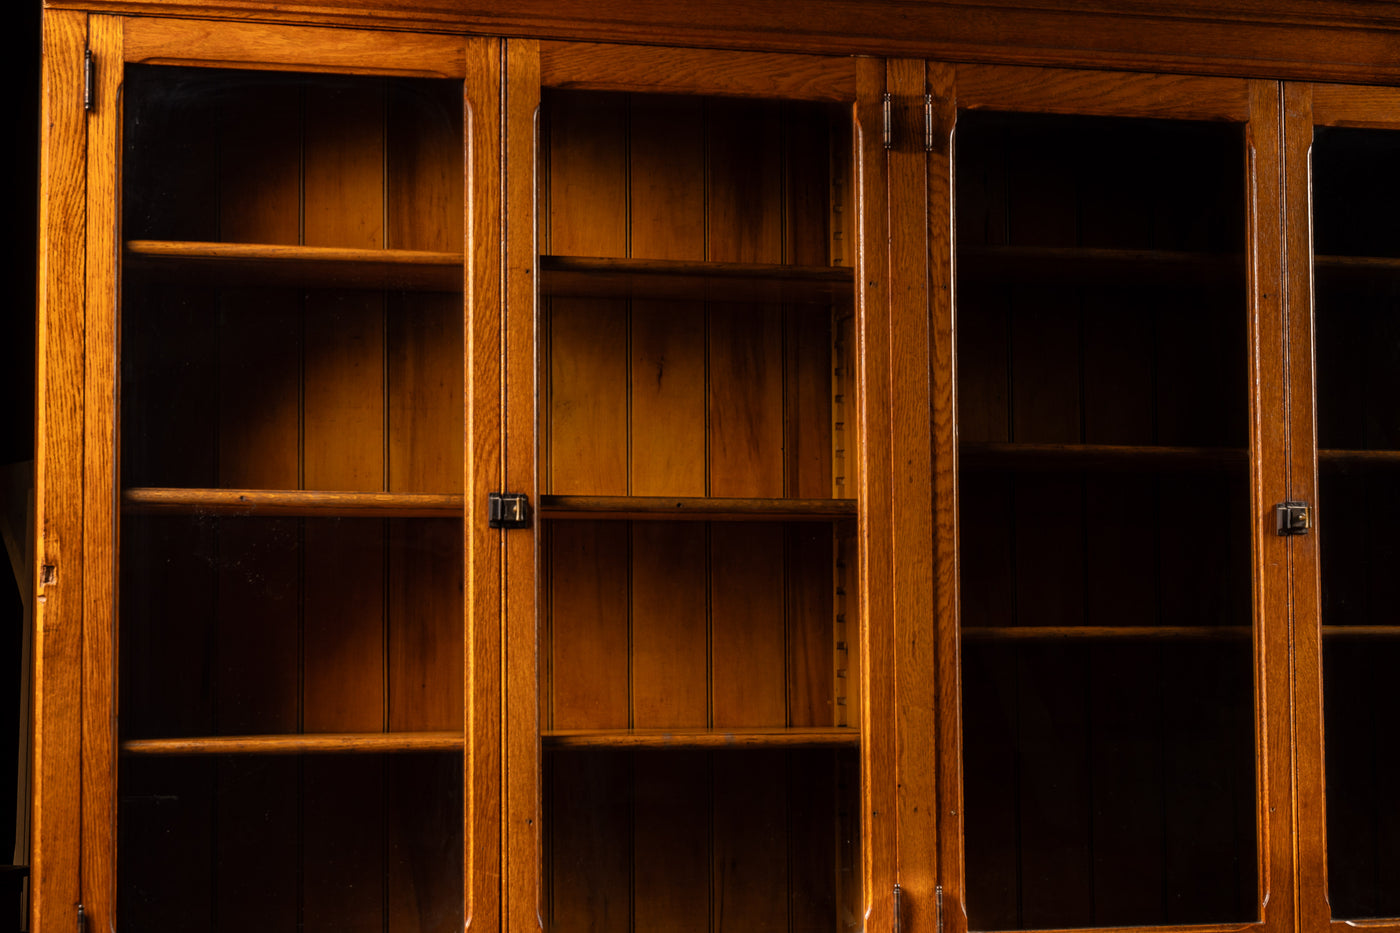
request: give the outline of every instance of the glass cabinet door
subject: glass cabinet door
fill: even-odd
[[[117,619],[116,926],[126,930],[461,930],[463,923],[463,91],[461,81],[132,65],[125,70],[122,132],[119,463],[121,507]]]
[[[961,743],[943,740],[938,753],[956,758],[943,789],[949,863],[943,870],[955,924],[971,930],[1277,925],[1290,917],[1263,909],[1288,884],[1289,852],[1262,844],[1286,824],[1287,793],[1266,788],[1288,772],[1288,757],[1271,751],[1288,726],[1287,700],[1265,677],[1265,657],[1286,657],[1286,617],[1268,611],[1269,577],[1255,566],[1265,546],[1263,479],[1281,458],[1251,424],[1279,393],[1277,378],[1258,366],[1260,353],[1279,358],[1277,311],[1263,302],[1251,263],[1263,234],[1249,222],[1255,199],[1245,167],[1263,160],[1258,143],[1276,123],[1277,91],[1262,110],[1243,83],[1139,78],[958,66],[952,86],[952,268],[957,296],[942,323],[954,349],[952,388],[956,427],[935,443],[956,465],[956,524],[957,596],[940,645],[956,655],[957,689],[942,719]],[[1101,99],[1091,82],[1121,79],[1119,99]],[[1277,827],[1264,816],[1276,804],[1286,811]]]
[[[1309,443],[1293,457],[1295,497],[1315,504],[1316,534],[1295,544],[1295,574],[1302,587],[1298,598],[1299,772],[1311,778],[1300,783],[1303,930],[1350,929],[1356,921],[1392,930],[1400,926],[1400,811],[1395,791],[1400,759],[1400,699],[1390,679],[1400,663],[1400,624],[1393,520],[1399,515],[1400,419],[1395,402],[1400,375],[1400,247],[1393,218],[1400,203],[1400,122],[1394,118],[1400,98],[1393,90],[1299,85],[1289,86],[1290,208],[1298,219],[1297,268],[1311,271],[1311,296],[1301,272],[1295,282],[1293,327],[1314,346],[1311,355],[1294,354],[1297,368],[1294,434]],[[1305,237],[1311,207],[1311,244]]]
[[[852,62],[809,60],[842,82],[813,101],[744,86],[738,54],[699,72],[700,54],[577,47],[542,43],[534,206],[538,235],[529,255],[538,279],[537,305],[513,310],[511,333],[534,333],[533,372],[518,384],[535,391],[537,514],[535,615],[523,621],[507,648],[538,664],[530,693],[514,695],[537,706],[536,782],[542,823],[521,859],[541,866],[539,890],[510,892],[550,930],[857,930],[865,923],[861,871],[860,555],[857,545],[856,214]],[[608,81],[590,69],[605,58],[615,70]],[[526,413],[531,396],[516,395],[509,410]],[[641,58],[654,65],[618,80]]]

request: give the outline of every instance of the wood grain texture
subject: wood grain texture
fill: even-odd
[[[39,232],[40,236],[36,375],[34,631],[33,660],[33,801],[31,833],[30,929],[39,933],[71,929],[74,903],[80,901],[80,764],[82,751],[83,517],[84,356],[82,343],[72,337],[83,332],[85,315],[85,252],[87,116],[73,103],[82,98],[82,65],[88,18],[80,13],[51,13],[44,17],[42,41]]]
[[[1286,89],[1296,107],[1290,114],[1301,118],[1310,108],[1312,126],[1340,126],[1394,129],[1399,122],[1395,115],[1400,104],[1400,93],[1396,88],[1334,84],[1310,84]],[[1304,140],[1301,134],[1291,142],[1300,146]],[[1307,140],[1313,139],[1309,131]],[[1309,214],[1312,205],[1308,203]]]
[[[504,488],[501,348],[503,287],[499,276],[505,208],[500,196],[502,171],[500,127],[502,108],[501,42],[490,39],[469,39],[464,62],[467,77],[463,87],[464,131],[467,159],[465,176],[466,344],[464,379],[467,418],[463,472],[464,490],[478,500],[490,491]],[[484,511],[476,508],[464,516],[464,556],[466,627],[464,643],[464,731],[468,742],[464,773],[464,928],[474,931],[498,931],[503,923],[501,808],[504,792],[502,716],[505,685],[504,678],[503,532],[490,528]]]
[[[1294,819],[1290,802],[1292,745],[1288,712],[1292,687],[1287,660],[1290,649],[1288,555],[1291,539],[1276,535],[1269,506],[1288,494],[1288,464],[1285,458],[1287,375],[1284,367],[1285,247],[1282,195],[1285,180],[1284,123],[1280,90],[1275,83],[1256,81],[1250,83],[1250,117],[1246,141],[1250,172],[1247,189],[1250,255],[1250,386],[1255,387],[1251,404],[1251,502],[1255,519],[1252,541],[1254,559],[1256,760],[1259,866],[1258,882],[1261,919],[1267,931],[1291,930],[1295,922],[1294,876],[1291,869]]]
[[[893,909],[885,909],[897,876],[895,759],[896,739],[892,724],[897,711],[894,684],[887,674],[894,664],[895,647],[892,597],[894,542],[880,516],[890,514],[892,507],[892,462],[888,443],[891,397],[891,289],[885,219],[888,206],[881,99],[886,79],[883,62],[858,61],[853,180],[857,213],[863,234],[858,241],[855,263],[857,282],[855,407],[858,469],[859,524],[857,537],[859,601],[861,773],[861,890],[864,902],[857,914],[865,916],[869,933],[885,933],[891,929]]]
[[[226,243],[183,241],[131,240],[125,244],[130,270],[153,281],[218,282],[241,285],[253,280],[264,286],[398,288],[452,292],[460,289],[462,257],[459,252],[287,245],[260,242]],[[242,232],[235,225],[229,235]]]
[[[831,101],[851,101],[854,97],[854,72],[851,60],[800,55],[739,53],[722,50],[546,41],[541,43],[542,84],[551,87],[615,91],[641,91],[658,94],[667,93]]]
[[[452,517],[461,514],[464,501],[462,495],[434,493],[379,493],[257,488],[253,489],[215,489],[180,487],[130,487],[121,492],[125,511],[138,513],[153,512],[247,515],[288,515],[308,517]]]
[[[954,378],[955,369],[954,290],[953,138],[959,94],[952,68],[930,62],[924,79],[932,99],[933,147],[926,158],[927,183],[930,356],[930,439],[932,450],[932,607],[936,721],[927,724],[938,740],[933,752],[939,796],[930,806],[936,809],[937,876],[944,892],[945,927],[955,933],[966,930],[964,867],[962,854],[963,824],[963,774],[961,747],[961,690],[959,664],[959,463],[955,437],[958,427]]]
[[[116,797],[116,642],[117,516],[115,508],[118,470],[116,461],[118,292],[116,167],[121,116],[120,107],[122,19],[97,15],[88,21],[88,47],[99,60],[107,62],[93,91],[99,105],[88,125],[86,304],[84,369],[83,468],[82,628],[83,788],[82,898],[92,906],[95,922],[111,923],[116,887],[115,835]]]
[[[508,41],[505,48],[505,118],[504,289],[505,307],[504,342],[501,348],[505,398],[504,480],[507,490],[524,490],[537,502],[541,478],[537,473],[535,427],[540,424],[536,388],[537,339],[535,313],[538,244],[535,239],[535,166],[538,162],[539,54],[536,42]],[[510,596],[505,605],[504,686],[504,861],[502,878],[506,896],[503,925],[510,930],[537,930],[541,916],[541,762],[537,731],[540,725],[537,597],[543,594],[536,576],[541,544],[537,529],[515,530],[504,538],[505,585]]]
[[[458,36],[297,28],[265,23],[225,23],[138,18],[131,21],[124,42],[124,60],[131,63],[255,68],[263,70],[288,70],[453,78],[464,78],[465,59],[462,51],[466,40]]]
[[[981,65],[958,65],[956,72],[958,103],[962,108],[1082,115],[1241,121],[1248,115],[1249,102],[1245,84],[1236,80],[1153,74],[1137,74]]]
[[[546,730],[541,734],[545,747],[553,749],[603,748],[644,749],[733,749],[851,747],[859,745],[860,735],[853,729],[842,727],[799,727],[791,728],[737,727],[731,728],[717,727],[712,729],[697,728],[604,730]]]
[[[935,901],[935,887],[939,883],[937,729],[936,711],[937,679],[927,674],[938,669],[933,565],[935,444],[930,377],[932,362],[930,284],[933,262],[947,262],[946,255],[935,258],[929,233],[939,202],[928,186],[935,176],[923,144],[924,95],[927,89],[924,61],[893,60],[886,62],[886,87],[893,100],[893,144],[887,154],[890,255],[891,460],[895,466],[888,533],[898,542],[922,542],[917,548],[903,548],[894,566],[893,599],[897,749],[894,778],[899,791],[895,816],[899,841],[898,872],[902,900],[907,895],[910,914],[927,915]]]
[[[1029,0],[1011,5],[972,0],[910,4],[824,0],[773,8],[736,9],[728,6],[680,11],[629,0],[599,6],[586,0],[464,7],[449,0],[398,0],[390,5],[364,0],[348,3],[304,2],[291,9],[277,0],[99,0],[85,5],[106,10],[245,20],[298,17],[313,22],[562,39],[851,55],[886,55],[1195,73],[1251,75],[1359,82],[1385,80],[1400,75],[1392,55],[1392,36],[1400,21],[1383,0],[1358,0],[1321,8],[1304,0],[1271,5],[1268,10],[1237,0],[1224,6],[1204,0],[1180,0],[1166,5],[1148,0],[1124,4],[1097,3],[1069,10],[1043,0]],[[69,0],[49,0],[50,9],[77,5]]]
[[[288,735],[229,735],[167,739],[145,739],[124,741],[121,745],[122,754],[141,756],[238,755],[280,755],[409,752],[461,750],[463,743],[463,733],[450,731],[402,731],[397,733],[374,732],[352,733],[307,733]]]

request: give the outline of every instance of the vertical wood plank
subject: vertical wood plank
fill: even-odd
[[[464,387],[467,399],[463,483],[467,495],[477,502],[490,490],[504,488],[501,340],[503,286],[499,277],[505,209],[501,196],[502,45],[498,39],[467,39],[463,99],[466,208],[463,212],[465,246],[466,336]],[[502,677],[504,618],[502,596],[503,532],[489,527],[487,515],[478,507],[464,515],[464,571],[467,632],[462,651],[465,677],[463,712],[466,747],[463,780],[464,806],[464,929],[494,930],[503,923],[502,806],[505,774],[501,720],[506,685]]]
[[[890,353],[890,288],[886,237],[860,236],[856,260],[857,275],[856,360],[859,518],[857,536],[859,560],[861,672],[861,847],[863,910],[869,933],[890,931],[893,911],[881,909],[897,878],[895,783],[882,776],[893,775],[896,741],[889,724],[895,717],[894,685],[886,675],[892,667],[895,647],[892,614],[893,541],[874,516],[889,515],[892,507],[892,468],[887,419],[892,403],[889,381]],[[874,60],[858,60],[855,118],[856,201],[863,230],[883,231],[888,206],[882,137],[885,64]]]
[[[451,933],[462,930],[461,897],[462,865],[462,823],[461,760],[454,754],[391,756],[388,761],[387,928],[392,933]]]
[[[627,99],[624,95],[587,92],[574,92],[548,96],[547,143],[548,215],[542,252],[567,256],[626,257],[628,240],[627,215],[620,207],[626,203],[626,151]]]
[[[387,248],[450,251],[461,250],[463,239],[462,207],[464,190],[463,155],[463,114],[460,105],[461,84],[453,81],[399,80],[388,85],[386,125],[387,227],[385,242]]]
[[[667,752],[659,755],[639,754],[634,756],[635,793],[634,804],[635,837],[633,845],[634,902],[633,930],[664,929],[697,933],[709,933],[711,914],[711,810],[710,754],[695,752]]]
[[[534,41],[508,41],[503,52],[506,75],[503,128],[506,165],[504,180],[504,341],[496,350],[502,355],[505,406],[503,489],[526,491],[536,503],[539,495],[536,438],[542,415],[536,404],[538,348],[536,322],[538,247],[535,241],[535,166],[538,162],[536,117],[539,107],[539,49]],[[535,576],[541,556],[541,540],[536,529],[522,529],[504,535],[505,580],[503,677],[505,702],[502,743],[505,771],[503,807],[505,852],[501,878],[507,897],[502,925],[513,930],[535,929],[541,915],[541,761],[537,731],[540,725],[538,648],[540,583]]]
[[[381,755],[339,757],[307,756],[303,764],[306,785],[302,801],[305,831],[302,850],[303,903],[301,929],[311,933],[350,931],[357,933],[382,933],[385,921],[384,822],[382,809],[384,798],[384,762]]]
[[[835,703],[836,686],[833,681],[835,642],[831,632],[834,624],[836,582],[833,576],[834,543],[831,529],[827,526],[795,523],[784,528],[784,544],[788,558],[786,568],[788,705],[790,726],[824,726],[838,724]]]
[[[713,754],[714,788],[713,933],[744,930],[777,933],[788,929],[788,904],[783,892],[788,891],[786,769],[785,752],[759,749],[742,755]]]
[[[626,933],[633,928],[630,893],[633,856],[631,849],[631,825],[632,755],[604,750],[556,754],[553,771],[550,836],[552,901],[550,908],[552,933]]]
[[[301,87],[288,81],[254,79],[226,94],[218,115],[218,239],[228,242],[298,244],[300,240],[302,106],[304,96]],[[237,81],[224,76],[223,81]]]
[[[892,99],[892,143],[886,164],[890,219],[890,446],[894,471],[888,532],[898,544],[919,542],[918,546],[902,547],[894,565],[893,614],[895,652],[895,725],[898,737],[893,778],[897,786],[898,875],[901,891],[908,891],[911,905],[932,905],[938,879],[936,706],[937,672],[933,560],[935,468],[951,467],[951,463],[936,463],[930,375],[933,359],[930,277],[942,278],[949,247],[929,235],[942,224],[930,217],[950,173],[929,164],[938,158],[924,151],[922,129],[927,81],[924,61],[901,59],[886,64],[886,88]]]
[[[551,568],[551,682],[549,721],[555,729],[624,728],[629,727],[629,686],[626,672],[629,649],[627,558],[628,527],[625,523],[600,521],[558,523],[550,529]]]
[[[631,668],[632,694],[632,725],[637,728],[702,727],[709,723],[707,664],[707,634],[706,527],[699,523],[634,522],[631,529],[632,579],[631,602],[632,624]],[[615,679],[619,672],[612,666],[611,673]]]
[[[784,559],[782,525],[714,523],[711,528],[711,585],[713,674],[712,689],[712,723],[715,728],[750,726],[781,726],[787,724],[785,674]]]
[[[86,311],[83,330],[70,333],[69,340],[83,334],[81,455],[71,448],[69,455],[82,461],[82,495],[80,499],[83,527],[79,566],[68,568],[82,599],[82,840],[82,897],[90,897],[99,916],[111,924],[115,893],[114,820],[116,813],[116,600],[118,515],[116,511],[118,472],[116,460],[118,308],[117,217],[116,164],[120,125],[122,19],[96,15],[88,21],[87,47],[107,60],[93,93],[102,106],[94,112],[88,128],[87,201]]]
[[[384,153],[385,89],[383,83],[362,79],[319,79],[308,81],[305,92],[303,224],[305,245],[372,249],[384,247]]]

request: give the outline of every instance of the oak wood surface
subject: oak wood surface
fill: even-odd
[[[145,739],[127,740],[121,743],[121,752],[126,755],[284,755],[322,753],[326,754],[440,751],[460,751],[463,747],[463,733],[446,731],[399,732],[329,733],[311,733],[280,735],[228,735],[166,739]]]
[[[45,246],[39,252],[36,382],[34,627],[33,670],[33,802],[31,832],[30,928],[35,931],[68,929],[73,920],[73,904],[79,901],[82,728],[83,518],[84,357],[81,342],[72,338],[84,329],[87,116],[72,102],[82,98],[82,58],[87,34],[87,17],[78,13],[60,13],[44,17],[41,98],[39,235]]]
[[[127,63],[205,66],[267,70],[314,71],[425,77],[464,78],[463,37],[430,34],[295,28],[269,23],[222,23],[140,17],[132,19],[124,35],[123,58]]]
[[[501,356],[503,287],[499,276],[502,231],[506,207],[500,199],[502,172],[500,126],[502,109],[501,43],[494,39],[473,39],[467,43],[463,92],[464,140],[467,156],[463,182],[468,209],[463,212],[465,252],[466,330],[464,381],[466,427],[463,472],[463,489],[475,495],[503,487],[503,429]],[[501,724],[504,696],[503,533],[489,528],[487,516],[478,514],[464,518],[464,592],[466,636],[462,647],[464,676],[464,732],[468,743],[464,773],[464,928],[471,930],[498,930],[503,923],[502,860],[503,738]]]
[[[461,287],[462,254],[455,252],[397,249],[363,249],[336,247],[246,243],[133,240],[126,243],[127,269],[158,281],[215,282],[262,287],[288,286],[362,288],[395,288],[457,292]]]
[[[818,499],[639,496],[580,496],[546,495],[541,497],[539,508],[541,515],[553,519],[595,519],[604,517],[619,519],[677,521],[827,521],[857,516],[855,500]]]
[[[507,42],[504,49],[504,200],[502,285],[504,302],[502,357],[505,412],[503,479],[508,490],[524,489],[537,496],[541,482],[537,468],[535,427],[541,422],[537,408],[535,302],[538,247],[534,222],[535,166],[538,160],[539,54],[536,42],[525,40]],[[537,600],[543,596],[536,574],[543,546],[535,530],[517,530],[506,536],[503,544],[506,591],[504,627],[503,793],[504,845],[502,880],[505,892],[503,925],[510,930],[529,930],[539,927],[541,903],[540,751],[536,734],[540,722]]]
[[[851,59],[765,53],[740,53],[709,49],[680,49],[668,47],[544,41],[540,44],[542,84],[547,87],[610,91],[642,91],[647,93],[757,97],[797,100],[848,101],[854,99],[854,69]]]
[[[572,257],[555,255],[541,257],[542,289],[545,294],[558,296],[756,302],[783,302],[819,304],[848,301],[852,281],[850,269],[824,266],[802,266],[760,262],[736,262]]]
[[[340,517],[455,517],[462,513],[464,498],[460,494],[427,493],[352,492],[266,488],[250,489],[207,489],[160,487],[137,487],[124,490],[122,496],[126,511],[247,515],[278,515]]]
[[[860,735],[851,728],[824,727],[764,728],[760,727],[718,727],[711,729],[543,730],[540,737],[548,749],[585,748],[648,748],[652,749],[761,748],[855,746],[859,744]]]
[[[82,897],[98,923],[110,923],[116,890],[115,819],[117,810],[115,741],[116,695],[117,518],[114,508],[118,478],[113,438],[116,434],[118,282],[114,241],[118,227],[116,158],[120,136],[120,54],[123,20],[96,15],[89,19],[87,45],[94,55],[107,62],[93,91],[101,106],[88,128],[87,222],[90,226],[85,274],[87,286],[85,337],[104,350],[85,354],[83,431],[83,524],[94,533],[83,535],[83,740]]]
[[[856,915],[864,915],[869,933],[891,931],[894,911],[883,909],[897,879],[896,817],[897,797],[893,779],[896,744],[893,722],[896,700],[893,681],[885,675],[895,660],[892,587],[895,542],[886,525],[873,517],[890,514],[893,504],[891,453],[886,439],[892,402],[889,374],[892,363],[888,237],[883,235],[889,197],[881,132],[886,78],[884,62],[860,60],[857,64],[857,99],[854,117],[854,168],[851,172],[855,210],[863,232],[856,246],[855,407],[857,458],[859,623],[855,639],[860,648],[861,809],[860,886],[862,901]]]
[[[350,3],[300,3],[292,7],[279,0],[50,0],[48,6],[246,20],[290,19],[381,28],[451,30],[490,35],[834,54],[874,54],[1103,68],[1352,81],[1393,81],[1400,78],[1392,53],[1393,34],[1400,25],[1392,8],[1381,0],[1356,0],[1323,6],[1302,0],[1271,4],[1267,10],[1238,0],[1224,6],[1204,0],[1136,0],[1131,4],[1098,3],[1069,10],[1048,0],[1024,0],[1013,5],[970,2],[880,3],[828,0],[785,7],[778,17],[770,7],[746,9],[723,6],[682,11],[622,0],[602,6],[581,0],[464,7],[450,0],[398,0],[390,4],[361,0]]]

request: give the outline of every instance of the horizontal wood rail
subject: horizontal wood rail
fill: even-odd
[[[360,249],[290,245],[181,241],[133,240],[126,243],[126,269],[159,281],[183,281],[229,286],[266,287],[273,286],[359,288],[387,288],[409,290],[458,292],[463,290],[463,257],[461,253],[389,249]]]
[[[1158,469],[1178,471],[1243,469],[1247,463],[1247,451],[1242,448],[1211,448],[1141,445],[1024,444],[1014,443],[965,443],[959,447],[960,464],[965,469],[1084,469],[1127,470]]]
[[[827,521],[855,517],[857,513],[856,499],[721,498],[613,496],[569,496],[545,495],[540,498],[539,511],[542,516],[554,519],[608,519],[730,521]]]
[[[1242,640],[1251,636],[1254,630],[1249,626],[966,626],[961,629],[962,640],[972,642],[1027,642],[1082,641],[1205,641]],[[1400,625],[1349,625],[1343,626],[1323,625],[1320,630],[1323,637],[1329,639],[1377,639],[1400,638]]]
[[[854,273],[850,267],[808,266],[769,264],[569,257],[548,255],[540,257],[542,291],[546,295],[561,296],[713,301],[738,301],[830,304],[834,301],[853,302]]]
[[[124,491],[122,497],[124,511],[131,513],[167,513],[327,517],[461,517],[465,498],[459,494],[388,493],[333,491],[148,487],[134,487]]]
[[[803,727],[789,728],[766,728],[643,730],[554,730],[541,732],[543,748],[550,749],[610,748],[629,749],[729,749],[858,747],[860,739],[859,730],[845,727]]]
[[[1340,449],[1320,449],[1317,456],[1321,466],[1355,466],[1400,467],[1400,450],[1362,450]]]
[[[1200,284],[1234,283],[1244,285],[1245,266],[1242,254],[1068,247],[1000,246],[968,246],[957,249],[955,260],[958,276],[965,280],[1014,280],[1089,284],[1154,282]]]
[[[464,747],[463,733],[448,731],[426,731],[393,733],[339,733],[217,736],[131,740],[121,743],[121,751],[130,755],[167,756],[257,754],[262,755],[358,753],[384,753],[438,751],[462,751]]]

